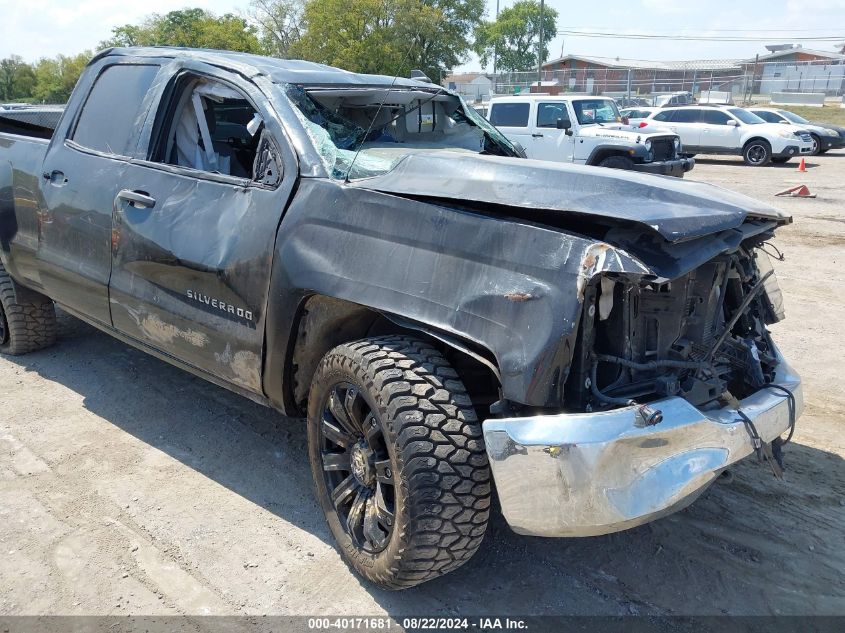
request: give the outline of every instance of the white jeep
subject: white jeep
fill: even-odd
[[[694,166],[694,159],[682,156],[683,149],[678,135],[668,131],[632,129],[622,118],[614,100],[606,97],[525,95],[495,97],[490,101],[489,120],[510,140],[521,144],[529,158],[599,166],[681,177]]]

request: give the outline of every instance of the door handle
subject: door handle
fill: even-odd
[[[154,208],[156,200],[145,192],[140,191],[122,190],[117,194],[117,198],[126,202],[135,208],[146,209]]]
[[[58,170],[54,170],[50,172],[44,172],[41,176],[51,184],[59,186],[66,184],[67,180],[64,173]]]
[[[544,137],[544,134],[540,133],[532,133],[532,137],[537,138]]]

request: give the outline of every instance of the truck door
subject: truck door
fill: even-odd
[[[278,120],[259,87],[236,74],[196,62],[188,62],[163,89],[159,105],[146,124],[138,155],[123,172],[115,199],[113,263],[110,290],[113,325],[117,330],[212,376],[252,392],[260,393],[266,304],[275,239],[280,220],[297,177],[297,164]]]
[[[558,128],[558,121],[566,121],[571,123],[570,116],[565,102],[553,102],[538,102],[536,113],[533,121],[532,142],[533,151],[531,157],[536,159],[564,162],[573,162],[574,136],[567,135],[565,129]]]
[[[43,201],[39,216],[39,240],[37,256],[41,280],[47,294],[63,306],[105,325],[111,325],[108,292],[111,261],[112,215],[115,191],[138,140],[137,120],[148,106],[144,99],[159,69],[157,64],[116,64],[105,61],[87,70],[68,105],[67,111],[78,115],[64,117],[56,131],[44,160],[41,188]]]
[[[531,101],[520,101],[508,99],[502,99],[491,103],[489,121],[495,126],[511,141],[518,142],[525,148],[528,158],[536,158],[533,154],[532,133],[529,124],[531,105]]]

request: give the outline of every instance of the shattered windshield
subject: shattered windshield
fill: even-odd
[[[517,152],[509,141],[494,127],[458,97],[443,90],[407,87],[351,88],[322,88],[308,89],[295,85],[287,85],[286,93],[333,178],[342,180],[371,177],[388,172],[404,157],[414,152],[436,150],[515,156]]]

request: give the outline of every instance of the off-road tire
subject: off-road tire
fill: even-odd
[[[602,167],[625,170],[634,170],[634,164],[632,160],[623,156],[611,156],[604,159],[597,165]]]
[[[468,395],[456,372],[433,346],[414,337],[394,335],[365,339],[340,345],[324,355],[312,380],[308,404],[308,444],[316,495],[344,559],[359,574],[383,588],[395,590],[411,587],[452,571],[469,560],[481,544],[489,518],[491,499],[491,474],[483,442],[482,429]],[[331,499],[330,482],[323,465],[325,445],[324,416],[332,417],[327,406],[339,385],[353,386],[354,398],[360,397],[369,409],[368,420],[377,420],[392,470],[393,510],[392,530],[385,538],[383,549],[375,553],[356,543]]]
[[[742,155],[746,165],[756,167],[765,166],[771,161],[772,155],[771,145],[765,139],[753,139],[744,146]]]
[[[56,321],[54,305],[50,299],[32,291],[27,291],[19,296],[10,277],[4,267],[0,263],[0,354],[21,355],[41,349],[50,345],[56,340]]]
[[[784,164],[790,161],[792,157],[772,157],[771,162],[774,164]]]
[[[811,152],[811,155],[819,155],[822,151],[822,143],[821,139],[818,135],[811,133],[810,135],[814,144],[814,148]]]

